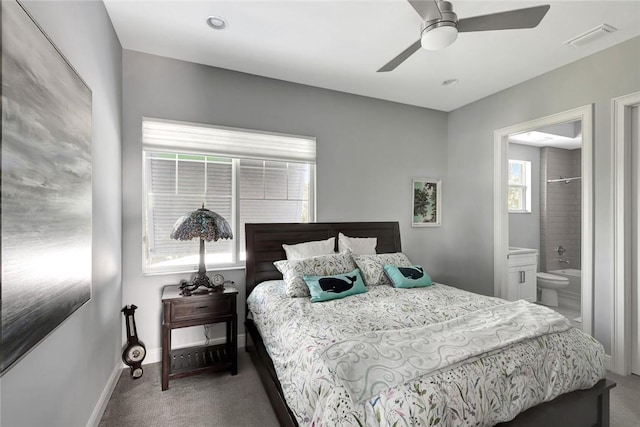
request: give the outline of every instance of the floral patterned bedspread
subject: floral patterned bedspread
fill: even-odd
[[[425,288],[399,289],[388,286],[371,287],[366,293],[321,303],[311,303],[308,298],[290,298],[286,296],[283,281],[268,281],[256,287],[247,301],[251,315],[262,336],[273,362],[287,402],[301,426],[435,426],[489,426],[512,419],[520,412],[570,391],[589,388],[605,376],[603,348],[596,340],[575,328],[526,340],[497,352],[491,352],[450,369],[446,368],[382,391],[368,400],[355,404],[344,386],[332,373],[320,357],[321,352],[330,344],[370,331],[402,329],[443,322],[471,312],[506,303],[501,299],[478,295],[440,284]]]

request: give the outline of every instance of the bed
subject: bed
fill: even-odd
[[[288,300],[278,293],[282,274],[273,266],[274,261],[286,259],[282,245],[321,240],[337,236],[339,232],[352,237],[376,237],[378,241],[377,253],[402,252],[398,222],[370,222],[363,223],[260,224],[246,224],[247,259],[246,264],[246,291],[248,299],[263,300],[272,299],[270,307],[296,305],[297,309],[311,310],[302,298],[292,298]],[[351,402],[344,419],[334,413],[324,414],[322,405],[316,402],[316,414],[304,414],[306,404],[303,389],[296,397],[291,391],[292,378],[289,373],[283,373],[282,362],[277,357],[275,366],[268,350],[277,352],[273,343],[265,345],[259,326],[254,321],[256,317],[265,316],[272,310],[261,310],[253,300],[251,305],[256,313],[252,313],[247,304],[246,333],[246,349],[250,354],[281,425],[290,426],[313,424],[391,424],[394,417],[371,410],[372,405],[381,404],[381,399],[374,396],[360,404]],[[615,384],[605,379],[593,379],[593,372],[590,381],[596,385],[559,395],[551,400],[526,409],[514,418],[498,425],[536,425],[609,426],[609,391]],[[403,417],[395,420],[416,424],[425,411],[417,400],[390,397],[385,403],[388,412],[396,411],[395,406],[405,405]],[[367,305],[375,303],[376,297],[413,299],[407,297],[408,293],[395,292],[394,288],[384,289],[376,287],[358,298],[368,299]],[[467,293],[442,285],[435,285],[431,290],[432,295],[440,294],[440,305],[458,295],[462,301]],[[489,307],[497,306],[497,299],[483,297],[478,300],[470,299],[467,305]],[[419,389],[432,380],[421,382],[417,381],[407,382],[406,387],[413,387],[419,396],[427,391]],[[432,381],[441,385],[448,371],[444,369],[429,377],[438,379]],[[463,364],[453,369],[463,370],[467,382],[474,367]],[[289,389],[285,392],[279,380],[276,365],[283,375],[287,375],[285,381]],[[312,366],[323,380],[327,375],[319,367],[324,364],[310,359],[316,364]],[[437,425],[442,421],[434,415],[426,417],[425,424]],[[332,396],[329,403],[332,408],[345,400]],[[312,347],[314,343],[301,338],[295,344]],[[356,297],[350,302],[348,297],[340,302],[345,307],[355,303]],[[437,414],[438,403],[434,402],[430,405],[433,414]],[[463,414],[459,414],[460,420],[476,418]],[[300,321],[301,325],[311,327],[313,323]],[[267,339],[273,339],[271,332],[264,332]],[[476,365],[482,364],[478,357],[474,359]],[[477,392],[468,393],[477,400]],[[507,357],[496,353],[490,357]],[[392,389],[402,390],[403,385]],[[526,346],[519,350],[526,353]],[[361,410],[370,414],[360,415]],[[270,321],[278,322],[277,316]],[[603,378],[603,371],[597,375]],[[323,395],[328,393],[325,388]]]

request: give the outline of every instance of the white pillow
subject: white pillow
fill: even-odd
[[[288,297],[308,297],[310,293],[309,289],[303,278],[305,275],[324,276],[347,273],[356,269],[356,265],[351,255],[347,253],[333,253],[328,255],[314,257],[297,260],[282,260],[273,262],[277,269],[282,273],[285,284],[285,291]]]
[[[388,265],[400,267],[409,267],[413,265],[408,258],[403,253],[399,252],[397,253],[389,253],[373,255],[354,255],[353,258],[358,268],[361,270],[362,276],[367,286],[393,285],[384,272],[384,265]]]
[[[298,244],[290,245],[283,244],[282,246],[286,254],[287,260],[296,260],[335,253],[335,236],[326,240],[307,242]]]
[[[376,255],[377,238],[363,238],[349,237],[340,232],[338,238],[338,251],[341,252],[345,251],[349,248],[354,255]]]

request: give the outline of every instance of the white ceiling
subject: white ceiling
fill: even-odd
[[[552,147],[566,149],[570,150],[577,149],[582,147],[582,136],[581,121],[574,121],[548,126],[530,131],[509,135],[509,142],[525,145],[539,147]]]
[[[445,111],[449,111],[621,42],[640,35],[640,0],[612,1],[486,1],[452,0],[454,11],[462,18],[550,3],[551,9],[536,29],[462,33],[453,45],[441,51],[420,50],[391,73],[375,73],[378,69],[418,39],[421,19],[406,0],[363,1],[359,0],[219,1],[103,0],[123,48],[283,80]],[[619,31],[579,48],[567,46],[563,42],[603,23],[616,27]],[[218,31],[206,26],[205,19],[212,15],[222,16],[229,22],[226,30]],[[457,85],[445,87],[440,83],[451,78],[460,79]]]
[[[581,148],[582,144],[582,136],[580,135],[574,138],[565,137],[538,131],[530,131],[528,132],[509,136],[509,142],[536,147],[553,147],[571,150]]]

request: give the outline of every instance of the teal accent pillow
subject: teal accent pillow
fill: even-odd
[[[399,288],[405,288],[424,287],[432,285],[433,281],[421,266],[417,265],[406,267],[400,267],[389,265],[384,265],[383,269],[391,281],[394,287]]]
[[[311,296],[310,302],[319,302],[343,298],[348,296],[366,292],[365,285],[358,268],[348,273],[344,273],[328,276],[316,276],[304,275],[303,278],[309,289]]]

